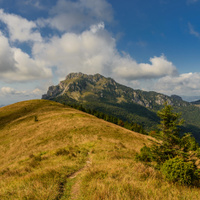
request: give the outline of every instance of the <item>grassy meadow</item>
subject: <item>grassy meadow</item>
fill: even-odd
[[[135,161],[135,155],[145,143],[147,146],[151,144],[152,138],[148,136],[133,132],[102,120],[90,115],[55,102],[44,100],[31,100],[10,105],[0,109],[0,200],[13,200],[19,199],[58,200],[70,199],[89,200],[157,200],[161,199],[170,200],[199,200],[200,196],[200,189],[198,188],[176,185],[165,181],[161,174],[153,168],[142,163]]]

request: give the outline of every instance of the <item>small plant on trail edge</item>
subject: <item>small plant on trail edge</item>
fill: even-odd
[[[37,122],[38,122],[38,117],[36,116],[38,115],[34,116],[34,121]]]
[[[29,166],[34,168],[38,166],[42,160],[40,153],[39,155],[30,154],[29,156],[30,160]]]
[[[154,166],[158,169],[160,169],[163,174],[168,181],[175,182],[182,185],[192,185],[199,186],[200,170],[197,170],[197,166],[195,164],[198,159],[199,153],[199,146],[194,137],[187,133],[182,136],[180,134],[180,127],[183,123],[183,120],[180,119],[180,114],[172,112],[172,107],[165,104],[165,107],[160,111],[158,111],[158,115],[161,119],[159,127],[160,128],[159,137],[160,142],[158,143],[155,142],[151,147],[144,146],[140,151],[140,153],[136,155],[136,160],[144,162],[149,162],[149,164],[154,162]]]

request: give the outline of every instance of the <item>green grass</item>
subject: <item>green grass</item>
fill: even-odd
[[[199,199],[200,194],[200,190],[196,188],[174,185],[166,182],[160,173],[151,167],[135,161],[135,155],[144,144],[149,145],[152,139],[148,136],[142,135],[96,118],[95,117],[52,101],[38,100],[31,100],[0,108],[0,199],[49,199],[53,200],[62,199],[107,199],[111,200],[132,199],[165,199],[169,200],[174,199],[190,199],[192,200]]]

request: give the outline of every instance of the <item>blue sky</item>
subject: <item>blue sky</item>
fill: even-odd
[[[107,77],[111,77],[120,83],[127,85],[135,89],[141,89],[149,91],[156,91],[169,95],[176,94],[181,96],[188,100],[195,100],[200,99],[200,73],[199,69],[200,63],[200,0],[181,0],[179,1],[169,0],[59,0],[0,0],[0,104],[8,104],[28,99],[41,98],[41,95],[45,93],[50,85],[57,84],[64,79],[67,74],[73,72],[81,72],[89,74],[99,73]]]

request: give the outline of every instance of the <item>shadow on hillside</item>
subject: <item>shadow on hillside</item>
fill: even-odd
[[[131,103],[132,104],[126,103],[122,103],[124,104],[119,104],[119,107],[121,107],[129,111],[130,112],[142,117],[149,118],[147,119],[152,120],[158,123],[159,123],[160,119],[157,115],[157,113],[152,111],[151,111],[145,107],[137,104]]]
[[[196,126],[190,124],[186,124],[186,125],[182,127],[181,126],[182,130],[181,132],[186,133],[192,133],[192,134],[200,145],[200,128]]]
[[[0,117],[0,129],[4,128],[7,125],[15,120],[16,120],[32,112],[33,112],[34,109],[29,109],[23,108],[15,112],[13,111],[12,113],[6,114],[5,112],[5,115],[1,116]]]
[[[0,115],[0,129],[4,128],[7,125],[18,119],[32,114],[32,115],[36,115],[33,113],[38,112],[40,112],[40,110],[46,103],[44,104],[40,102],[33,102],[35,103],[30,103],[26,105],[21,105],[21,104],[17,107],[11,107],[5,110],[2,110],[2,111]]]
[[[129,123],[134,122],[138,123],[136,124],[141,124],[147,131],[150,130],[155,129],[160,120],[156,113],[152,111],[148,110],[148,109],[140,105],[131,103],[122,103],[120,104],[108,102],[88,102],[83,104],[85,108],[89,109],[88,108],[96,110],[100,112],[102,112],[109,115],[114,116],[124,121],[128,121]]]

